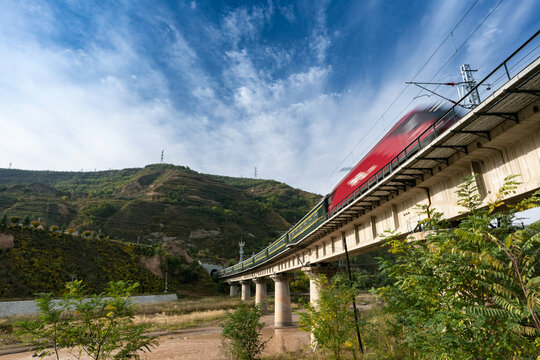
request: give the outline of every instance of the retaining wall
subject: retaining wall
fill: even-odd
[[[25,301],[10,301],[0,302],[0,317],[5,317],[17,315],[28,315],[37,314],[38,310],[37,303],[33,300],[27,300]],[[178,300],[177,295],[175,294],[163,294],[159,295],[146,295],[134,296],[130,299],[135,303],[154,303],[169,302]],[[56,304],[59,300],[53,300]]]

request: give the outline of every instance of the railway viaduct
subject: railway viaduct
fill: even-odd
[[[456,192],[464,177],[472,174],[476,176],[476,183],[485,206],[493,198],[507,176],[518,174],[521,185],[508,201],[517,201],[540,188],[540,57],[524,62],[522,57],[520,70],[512,76],[509,71],[511,62],[517,63],[516,56],[524,51],[526,43],[479,83],[501,79],[504,83],[475,108],[448,129],[408,157],[406,151],[403,160],[375,179],[367,191],[349,201],[336,211],[314,230],[298,242],[285,245],[283,250],[261,263],[230,272],[220,272],[220,277],[230,284],[230,295],[236,297],[240,283],[242,300],[250,299],[250,282],[256,283],[255,302],[264,308],[266,304],[266,283],[270,277],[275,283],[275,327],[292,326],[292,319],[289,283],[291,272],[301,270],[313,275],[330,270],[327,265],[345,257],[345,248],[352,257],[379,248],[383,240],[382,233],[386,230],[391,230],[420,239],[425,235],[421,232],[414,232],[418,220],[415,209],[415,204],[422,204],[443,213],[447,220],[457,219],[464,209],[456,205]],[[315,282],[310,280],[310,301],[314,302],[319,297]]]

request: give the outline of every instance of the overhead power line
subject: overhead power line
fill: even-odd
[[[475,6],[479,2],[476,0],[468,9],[448,34],[422,65],[413,77],[412,81],[414,81],[451,36],[454,40],[454,48],[455,46],[454,32]],[[478,30],[500,5],[505,0],[500,0],[497,4],[462,43],[432,77],[430,81],[432,81],[445,67],[449,62]],[[377,122],[373,122],[372,126],[368,130],[362,138],[357,142],[353,148],[344,158],[335,169],[325,179],[319,188],[318,193],[327,181],[331,177],[341,168],[349,156],[351,156],[358,146],[365,141],[365,140],[374,128]],[[387,112],[390,110],[406,91],[410,84],[406,84],[400,92],[394,99],[385,109],[377,119],[379,120],[383,119]],[[422,93],[422,91],[420,91],[417,96],[412,99],[402,109],[392,120],[389,125],[393,124],[411,105],[415,100],[416,97]],[[381,136],[376,136],[369,146],[373,146],[374,142]],[[387,129],[387,125],[383,131]]]

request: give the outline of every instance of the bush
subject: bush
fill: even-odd
[[[452,229],[440,221],[442,214],[426,210],[427,219],[423,221],[423,227],[431,232],[423,242],[411,242],[394,235],[386,238],[391,250],[397,257],[395,261],[382,261],[381,270],[389,277],[390,283],[376,291],[386,303],[385,311],[393,316],[392,330],[406,346],[418,352],[422,358],[467,359],[536,359],[535,352],[540,344],[539,302],[540,279],[538,257],[540,245],[540,223],[534,224],[525,229],[517,229],[512,225],[513,213],[540,204],[540,191],[516,206],[507,207],[501,200],[513,192],[517,184],[510,177],[487,209],[480,208],[481,201],[474,183],[474,178],[467,178],[458,192],[458,204],[468,210],[457,229]]]
[[[257,359],[264,349],[266,342],[261,341],[261,332],[265,325],[259,321],[262,315],[260,308],[257,306],[251,309],[245,303],[240,303],[236,310],[232,312],[227,312],[225,323],[221,326],[223,327],[222,334],[223,339],[222,344],[222,349],[227,357],[239,360],[248,360]]]
[[[316,304],[306,304],[306,311],[300,314],[299,327],[303,330],[312,333],[319,347],[330,352],[333,359],[341,359],[343,351],[347,348],[353,351],[353,356],[356,356],[356,346],[357,342],[355,321],[351,307],[353,297],[358,294],[358,290],[342,277],[336,276],[330,281],[323,275],[317,276],[317,285],[319,288],[319,298]],[[362,320],[360,325],[364,325]]]
[[[29,336],[27,341],[35,347],[35,354],[40,353],[41,358],[54,352],[56,359],[60,359],[58,351],[62,349],[68,349],[71,354],[79,353],[78,359],[83,352],[92,359],[139,359],[137,352],[144,349],[150,351],[150,347],[157,345],[157,339],[143,336],[146,325],[134,325],[133,321],[134,313],[134,306],[128,298],[139,284],[130,284],[123,282],[110,282],[107,292],[85,299],[87,295],[80,280],[66,284],[68,292],[58,304],[54,304],[51,294],[41,294],[37,302],[39,307],[40,317],[35,320],[18,323],[18,334]]]

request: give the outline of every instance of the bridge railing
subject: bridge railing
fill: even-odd
[[[510,71],[512,69],[517,73],[525,67],[528,63],[526,59],[536,55],[535,51],[540,47],[539,38],[540,31],[538,31],[494,69],[458,101],[437,120],[414,140],[385,166],[362,183],[350,194],[327,213],[326,220],[332,217],[337,213],[392,174],[397,167],[408,160],[415,153],[429,145],[433,139],[446,129],[444,125],[459,117],[457,107],[462,105],[468,98],[473,93],[479,90],[481,86],[485,86],[490,80],[495,80],[480,93],[483,95],[489,91],[494,92],[500,87],[494,90],[495,86],[503,80],[503,84],[512,77]],[[516,59],[518,54],[524,55],[521,59]],[[523,53],[526,48],[530,51],[525,54]],[[503,75],[498,73],[504,71]],[[514,61],[513,65],[508,65]]]
[[[517,73],[523,69],[536,58],[540,44],[540,29],[479,82],[436,121],[380,170],[358,186],[354,191],[324,216],[325,221],[335,216],[344,208],[394,173],[398,167],[407,161],[416,153],[427,146],[446,129],[445,125],[458,118],[460,113],[457,109],[472,93],[479,90],[482,85],[485,89],[479,93],[485,97],[496,91],[505,83],[512,78],[511,72]],[[286,234],[254,256],[219,272],[221,277],[242,272],[270,259],[285,250],[288,240]],[[312,232],[310,232],[293,242],[298,243]],[[490,86],[484,86],[489,82]]]

